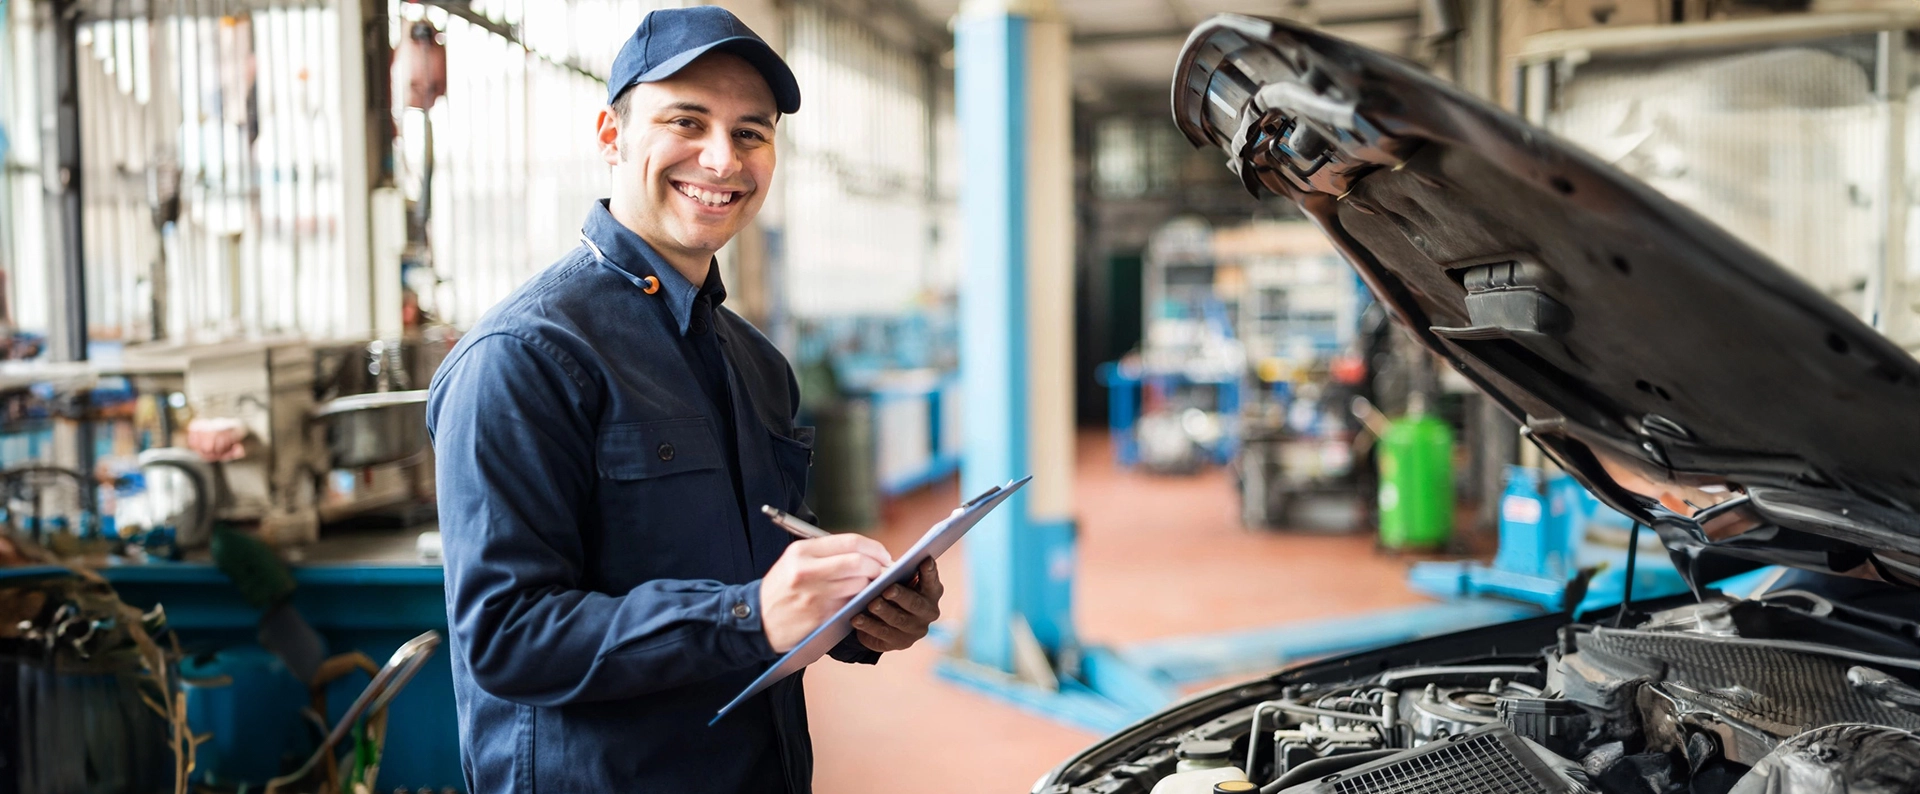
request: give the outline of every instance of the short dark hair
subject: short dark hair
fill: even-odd
[[[610,105],[611,109],[623,128],[628,121],[633,86],[630,85],[619,93]]]

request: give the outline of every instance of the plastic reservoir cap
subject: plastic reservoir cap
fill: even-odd
[[[1214,794],[1235,794],[1241,792],[1257,792],[1260,788],[1249,781],[1241,780],[1230,780],[1216,783],[1213,788]]]
[[[1206,760],[1227,759],[1232,749],[1232,742],[1228,740],[1211,740],[1189,739],[1179,743],[1176,753],[1178,758],[1184,760]]]

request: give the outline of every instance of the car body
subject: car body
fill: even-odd
[[[1608,505],[1658,533],[1693,593],[1596,616],[1550,615],[1308,665],[1192,698],[1098,743],[1035,784],[1045,794],[1140,794],[1203,790],[1201,772],[1249,778],[1261,791],[1582,791],[1676,794],[1920,791],[1920,525],[1920,362],[1759,252],[1592,155],[1400,60],[1289,22],[1222,14],[1194,30],[1173,79],[1174,120],[1196,146],[1219,148],[1248,191],[1290,200],[1319,226],[1399,323],[1504,409],[1543,452]],[[1783,572],[1747,592],[1719,593],[1708,583],[1776,564]]]

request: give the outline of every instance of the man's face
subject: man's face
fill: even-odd
[[[756,215],[763,202],[775,168],[774,126],[778,109],[765,79],[743,59],[730,54],[709,52],[667,80],[637,84],[628,90],[625,122],[609,109],[599,116],[598,140],[604,158],[612,168],[612,209],[615,216],[666,257],[677,260],[704,259],[724,245]]]

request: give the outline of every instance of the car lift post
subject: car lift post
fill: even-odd
[[[1071,344],[1073,245],[1071,122],[1067,27],[1050,0],[968,0],[955,20],[956,100],[965,179],[960,196],[966,278],[960,291],[962,407],[965,438],[961,489],[967,496],[1031,473],[1035,481],[971,531],[965,542],[971,601],[959,642],[939,670],[942,676],[997,694],[1048,701],[1073,685],[1079,643],[1070,616],[1074,556]]]

